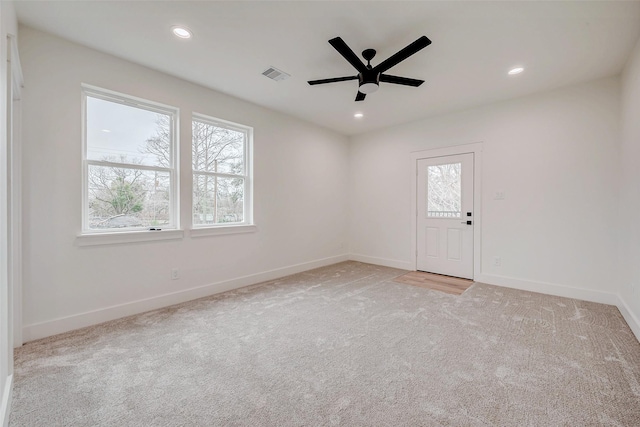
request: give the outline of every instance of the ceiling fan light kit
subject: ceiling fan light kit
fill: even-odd
[[[339,37],[334,38],[328,41],[359,73],[354,76],[349,76],[308,81],[309,85],[314,85],[353,80],[359,80],[359,89],[355,99],[357,101],[363,101],[367,95],[377,91],[381,82],[417,87],[424,83],[424,80],[420,80],[383,74],[384,72],[431,44],[431,41],[426,36],[422,36],[415,41],[387,59],[374,67],[369,63],[375,56],[377,52],[373,49],[366,49],[362,52],[362,56],[367,62],[366,66],[347,44]]]
[[[377,77],[375,81],[365,81],[359,76],[360,83],[359,84],[359,92],[363,93],[364,94],[369,94],[374,92],[378,90],[379,86],[379,81]]]

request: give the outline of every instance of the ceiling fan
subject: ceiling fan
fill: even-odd
[[[366,95],[375,92],[379,87],[380,82],[390,83],[403,85],[417,87],[424,83],[424,80],[420,80],[384,74],[383,73],[412,55],[431,44],[431,40],[424,36],[422,36],[415,41],[374,67],[371,66],[370,61],[376,56],[376,50],[372,49],[365,49],[362,53],[362,57],[367,61],[367,65],[364,64],[347,44],[339,37],[334,38],[328,41],[359,73],[354,76],[350,76],[316,80],[308,81],[309,85],[314,85],[338,82],[352,80],[359,80],[359,89],[355,101],[361,101],[365,99]]]

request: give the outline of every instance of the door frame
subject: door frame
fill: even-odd
[[[22,252],[23,248],[22,227],[22,131],[21,123],[22,111],[21,102],[24,79],[18,51],[17,37],[12,34],[7,34],[7,59],[8,63],[7,70],[8,77],[7,86],[7,115],[6,132],[8,156],[7,162],[9,186],[7,190],[8,198],[8,270],[8,280],[10,296],[12,329],[12,342],[14,349],[23,345],[22,317],[23,285],[23,263]]]
[[[474,197],[473,206],[473,219],[474,223],[473,236],[473,278],[477,277],[481,275],[481,223],[481,200],[482,154],[483,142],[451,146],[411,152],[410,156],[412,176],[411,180],[412,184],[411,192],[412,196],[411,205],[411,262],[413,271],[417,271],[417,234],[418,196],[417,192],[418,160],[472,153],[474,158],[473,162],[474,174],[473,193]]]

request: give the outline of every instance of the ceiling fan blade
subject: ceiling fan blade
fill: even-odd
[[[395,76],[382,74],[380,76],[380,81],[383,82],[403,85],[417,87],[424,83],[424,80],[413,79],[409,78]]]
[[[364,64],[352,50],[340,37],[336,37],[328,41],[349,63],[360,72],[363,72],[367,70],[366,66]]]
[[[367,95],[358,91],[357,95],[355,99],[355,101],[363,101],[365,98],[366,96]]]
[[[308,85],[313,85],[331,83],[358,79],[358,77],[356,76],[348,76],[346,77],[341,77],[325,79],[316,80],[308,81]]]
[[[422,36],[398,52],[376,66],[372,69],[378,72],[382,73],[386,71],[400,62],[406,59],[417,52],[431,44],[431,40],[429,40],[426,36]]]

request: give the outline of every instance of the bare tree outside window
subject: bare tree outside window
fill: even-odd
[[[244,197],[246,174],[245,155],[247,135],[245,131],[226,126],[223,124],[201,120],[193,120],[192,125],[193,138],[192,145],[193,189],[193,226],[202,226],[229,223],[241,223],[245,220],[244,209]]]
[[[170,137],[170,119],[167,115],[158,114],[156,120],[156,128],[153,136],[147,139],[142,152],[152,156],[158,165],[168,168],[171,164]]]

